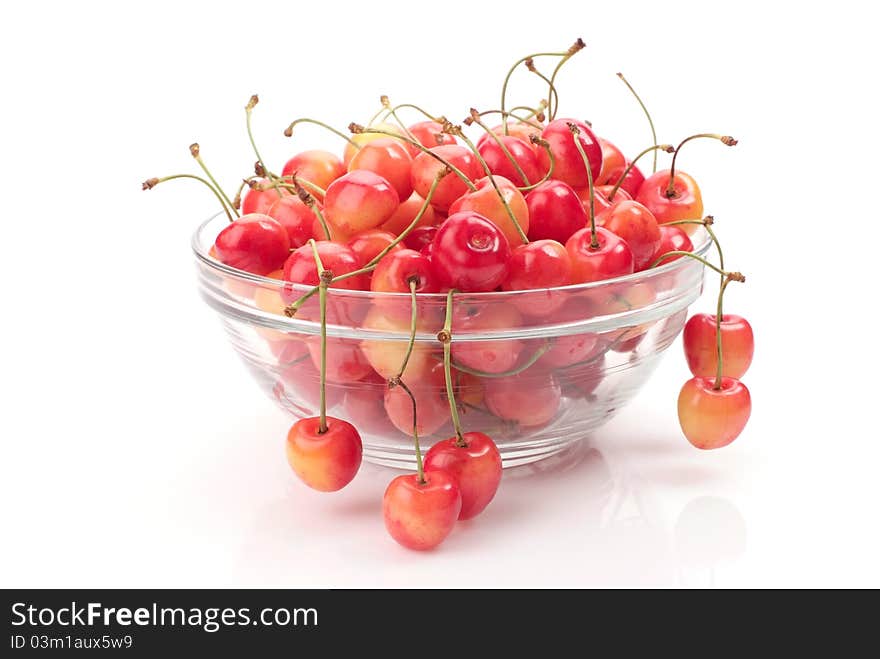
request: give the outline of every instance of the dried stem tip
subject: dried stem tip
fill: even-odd
[[[574,44],[569,48],[568,53],[569,55],[573,55],[583,49],[586,45],[584,41],[579,37]]]
[[[444,329],[437,333],[437,340],[441,343],[445,344],[451,342],[451,333]]]
[[[576,124],[572,122],[567,122],[567,126],[572,134],[575,135],[579,135],[580,131]]]
[[[157,185],[160,182],[158,178],[153,177],[153,178],[148,179],[142,183],[142,190],[146,191],[151,189]]]
[[[319,276],[320,278],[320,282],[325,285],[328,285],[332,283],[334,276],[331,270],[326,269],[322,270]]]
[[[388,96],[384,94],[380,96],[380,102],[384,109],[385,108],[389,108],[390,106],[390,101]]]
[[[293,184],[298,197],[304,204],[310,208],[314,207],[315,202],[314,198],[309,191],[304,188],[299,182],[296,171],[294,172],[292,178]]]
[[[730,281],[734,281],[744,283],[746,280],[745,276],[739,272],[731,272],[727,274],[727,279]]]
[[[261,162],[257,160],[254,165],[254,171],[256,176],[261,177],[266,177],[266,172]]]
[[[667,153],[674,153],[676,148],[672,145],[667,144],[665,145],[660,145],[659,149]]]
[[[707,215],[703,220],[704,225],[707,226],[712,226],[714,223],[714,216],[712,215]]]
[[[538,111],[534,116],[534,117],[538,122],[542,123],[545,121],[546,117],[545,113],[542,111]]]
[[[536,134],[532,134],[528,137],[533,144],[547,148],[551,147],[550,146],[549,142]]]
[[[294,305],[290,305],[284,308],[284,315],[289,318],[293,318],[296,314],[296,308],[292,306]]]
[[[292,128],[288,127],[283,131],[283,134],[287,137],[291,137],[292,135]]]
[[[194,143],[190,145],[189,149],[192,156],[197,159],[200,155],[200,146],[198,143]]]
[[[722,135],[721,140],[725,145],[730,146],[734,146],[738,144],[738,140],[730,136],[723,136]]]
[[[401,378],[398,376],[388,379],[387,384],[389,389],[392,389],[397,386],[401,383]]]
[[[535,67],[533,58],[530,57],[530,58],[525,59],[524,64],[529,71],[535,73],[537,72]]]
[[[359,134],[363,133],[365,129],[362,125],[353,122],[349,124],[348,129],[352,134]]]
[[[463,134],[461,126],[452,124],[447,118],[441,116],[438,118],[443,127],[442,132],[452,135],[461,137]]]
[[[258,95],[255,94],[250,97],[250,99],[245,108],[249,112],[258,104],[259,100]]]

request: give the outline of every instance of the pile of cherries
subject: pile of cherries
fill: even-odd
[[[218,261],[242,271],[309,288],[286,286],[279,314],[306,314],[305,303],[317,294],[321,341],[308,349],[320,371],[320,415],[295,422],[287,436],[287,457],[294,472],[308,485],[320,491],[337,491],[354,479],[362,460],[362,442],[357,429],[347,421],[327,416],[327,299],[332,288],[408,293],[412,303],[388,313],[410,329],[410,340],[403,351],[378,345],[367,358],[412,421],[418,473],[396,477],[386,489],[383,508],[386,527],[395,540],[412,549],[430,549],[444,540],[458,519],[474,518],[492,501],[501,480],[502,464],[497,446],[486,433],[462,431],[450,358],[456,293],[544,289],[626,276],[684,257],[697,259],[720,274],[717,315],[693,315],[684,330],[684,350],[693,376],[681,390],[677,409],[686,439],[702,450],[726,446],[740,434],[751,412],[749,392],[739,380],[751,363],[754,341],[750,325],[741,317],[722,314],[723,293],[731,281],[745,281],[740,273],[726,270],[711,216],[704,217],[700,189],[693,178],[675,166],[683,145],[697,138],[714,139],[732,147],[734,138],[712,134],[692,135],[674,146],[655,142],[631,160],[583,120],[557,117],[558,94],[555,81],[561,66],[585,46],[580,39],[567,51],[539,55],[556,63],[549,77],[537,69],[535,55],[518,59],[505,79],[500,109],[480,112],[472,108],[462,124],[481,133],[475,143],[460,125],[410,104],[394,106],[383,96],[381,109],[366,125],[350,124],[348,135],[313,119],[296,119],[285,132],[288,137],[299,124],[320,124],[346,141],[342,157],[319,149],[294,154],[278,175],[267,168],[253,140],[250,123],[257,96],[246,105],[247,131],[256,155],[255,174],[246,178],[233,199],[224,192],[206,167],[196,143],[190,149],[206,177],[184,174],[146,180],[144,190],[176,177],[199,180],[216,195],[229,219],[210,252]],[[415,345],[418,294],[447,293],[446,320],[438,339],[443,346],[442,372],[454,435],[430,448],[423,458],[419,444],[421,402],[408,384],[420,355]],[[547,98],[536,107],[506,108],[509,77],[522,65],[548,85]],[[703,226],[717,246],[719,266],[694,253],[690,235]],[[645,178],[636,162],[651,153],[655,172]],[[673,153],[670,168],[656,171],[657,153]],[[398,115],[405,110],[423,115],[416,123],[402,122]]]

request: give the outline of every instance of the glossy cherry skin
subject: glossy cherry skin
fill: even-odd
[[[615,204],[603,213],[603,227],[625,240],[633,254],[635,271],[641,271],[650,265],[661,240],[661,235],[658,223],[649,210],[637,202],[629,200],[624,200]]]
[[[267,214],[281,224],[287,232],[291,248],[297,248],[307,243],[309,239],[313,237],[313,225],[316,219],[315,213],[296,196],[285,196],[278,200],[268,209]]]
[[[635,199],[649,209],[659,224],[685,219],[700,220],[703,216],[703,204],[700,190],[696,182],[691,176],[680,170],[675,171],[674,192],[672,197],[667,196],[667,189],[670,178],[670,170],[661,170],[646,179],[639,189]],[[693,234],[696,230],[697,225],[680,225],[689,234]]]
[[[320,280],[319,274],[312,249],[310,245],[304,245],[291,252],[284,263],[284,281],[312,286],[318,285]],[[320,241],[315,244],[324,268],[331,271],[335,277],[360,269],[363,265],[357,255],[349,246],[331,241]],[[367,278],[362,274],[332,283],[329,287],[350,290],[365,290],[369,287]],[[286,293],[290,298],[287,302],[291,302],[299,297],[299,293],[291,290]]]
[[[536,154],[530,143],[523,142],[520,138],[509,135],[502,135],[498,137],[510,155],[516,162],[527,178],[527,182],[523,179],[498,142],[490,138],[481,141],[478,150],[493,174],[501,176],[509,180],[516,186],[521,187],[537,183],[542,177],[543,173]]]
[[[659,228],[661,237],[660,242],[650,262],[655,263],[659,257],[671,251],[683,251],[692,252],[694,248],[692,242],[687,234],[678,226],[660,225]],[[679,255],[670,257],[662,261],[659,266],[685,257]]]
[[[577,137],[583,147],[588,159],[593,180],[597,179],[601,171],[602,161],[602,149],[590,128],[584,122],[573,119],[557,119],[547,124],[540,136],[548,142],[555,159],[555,165],[551,178],[562,181],[575,188],[588,188],[587,171],[582,157],[574,142],[574,137],[567,124],[574,123],[581,132]],[[537,152],[542,173],[548,171],[551,161],[543,148]]]
[[[504,339],[475,341],[461,340],[452,343],[452,358],[458,364],[482,372],[497,374],[505,372],[515,367],[525,343],[517,338]],[[522,326],[522,318],[515,306],[502,303],[480,306],[459,304],[453,309],[452,335],[470,334],[479,336],[485,333],[513,330]]]
[[[404,240],[405,246],[410,249],[421,251],[428,245],[432,244],[433,240],[436,235],[438,230],[438,226],[419,226],[411,231]]]
[[[619,148],[609,141],[601,137],[596,137],[600,145],[602,154],[602,164],[600,172],[594,181],[594,186],[607,185],[614,185],[619,177],[612,178],[612,172],[619,169],[621,174],[626,165],[626,158]]]
[[[308,150],[297,154],[287,161],[282,170],[282,177],[292,177],[295,173],[298,178],[303,179],[325,190],[332,182],[346,173],[345,165],[335,154],[322,150]],[[314,196],[319,197],[314,190],[309,190]]]
[[[389,292],[410,293],[410,280],[416,281],[416,293],[434,293],[438,291],[438,282],[431,263],[429,259],[417,251],[410,249],[402,249],[387,254],[379,263],[374,271],[370,289],[379,292]],[[405,306],[410,307],[411,303],[407,301]]]
[[[599,281],[634,273],[634,259],[633,252],[624,240],[603,227],[597,227],[596,236],[599,247],[595,249],[591,246],[591,233],[589,228],[582,229],[570,237],[566,244],[572,263],[572,283],[583,283]]]
[[[383,498],[383,515],[386,528],[393,539],[406,548],[416,550],[429,550],[435,548],[448,536],[459,516],[462,505],[462,495],[455,477],[444,470],[425,470],[424,475],[425,483],[420,483],[416,474],[398,476],[388,485]]]
[[[284,196],[289,196],[290,194],[286,189],[282,188],[278,189],[271,187],[267,179],[259,179],[254,182],[256,184],[254,188],[249,188],[242,197],[241,205],[241,209],[242,216],[253,214],[266,214],[270,207],[279,199]],[[267,189],[260,189],[267,185]]]
[[[370,331],[392,333],[404,338],[394,341],[365,339],[361,342],[360,349],[374,370],[385,382],[398,374],[408,347],[408,339],[411,326],[410,302],[401,300],[397,308],[390,308],[388,304],[376,305],[370,309],[362,324],[363,329]],[[420,381],[436,369],[437,362],[431,345],[424,342],[415,342],[403,375],[405,381],[414,383]],[[417,317],[417,331],[423,332],[430,330],[427,320]],[[411,430],[411,408],[407,419]],[[445,410],[441,407],[440,412],[448,412],[448,406]],[[445,414],[440,414],[441,419],[445,419]],[[384,398],[381,393],[378,398]],[[418,412],[421,417],[421,408]]]
[[[487,379],[484,394],[486,405],[492,413],[501,418],[518,423],[522,427],[538,427],[544,425],[553,419],[558,411],[561,400],[561,388],[558,381],[552,372],[529,369],[519,375]]]
[[[630,198],[634,198],[638,195],[646,178],[637,165],[634,165],[626,175],[619,188],[630,196]],[[625,166],[620,167],[609,172],[608,177],[610,181],[609,185],[614,186],[629,166],[628,160]],[[617,195],[615,194],[614,202],[617,200]]]
[[[308,486],[319,491],[328,492],[338,491],[347,485],[356,475],[362,461],[362,441],[355,427],[348,422],[331,417],[326,417],[327,429],[325,433],[320,433],[320,420],[316,417],[300,419],[291,428],[287,436],[286,451],[289,464],[298,477]]]
[[[525,245],[520,245],[512,250],[508,265],[508,276],[502,285],[503,290],[552,289],[556,287],[569,285],[572,281],[572,268],[570,256],[563,245],[553,240],[537,240]],[[565,302],[565,297],[552,290],[547,290],[540,293],[531,294],[520,300],[514,300],[514,304],[524,313],[536,316],[540,316],[552,313],[559,309]]]
[[[256,214],[244,215],[228,225],[218,235],[214,244],[216,259],[225,264],[258,275],[264,275],[281,267],[290,252],[290,241],[288,233],[280,223],[267,215]]]
[[[686,360],[693,375],[699,377],[715,377],[717,370],[717,348],[716,315],[700,313],[691,317],[686,324],[683,333],[683,343]],[[723,376],[739,379],[746,373],[752,361],[754,350],[754,335],[750,325],[741,315],[723,314],[721,325],[721,334],[723,365]]]
[[[572,187],[561,181],[549,180],[535,187],[526,197],[530,221],[528,235],[530,240],[552,239],[564,244],[572,234],[587,225],[588,217],[579,197]]]
[[[749,392],[745,385],[735,378],[723,378],[721,389],[714,389],[714,378],[694,377],[686,382],[680,392],[678,402],[678,415],[682,430],[689,442],[697,448],[706,450],[724,447],[736,439],[745,427],[751,412],[751,400]]]
[[[374,141],[389,138],[395,139],[393,135],[403,135],[403,130],[399,125],[387,123],[380,123],[371,125],[370,130],[380,130],[385,132],[379,133],[362,133],[350,135],[350,139],[356,146],[351,143],[346,144],[343,155],[343,163],[347,168],[351,161],[362,147]],[[403,144],[403,140],[398,140]],[[388,136],[386,133],[392,133]]]
[[[344,385],[359,381],[369,376],[372,372],[372,368],[366,356],[361,350],[359,342],[352,339],[327,338],[326,378],[327,382]],[[319,338],[310,338],[306,340],[312,363],[317,371],[321,368],[321,344]]]
[[[471,181],[481,178],[485,173],[472,151],[462,145],[442,145],[429,150],[455,166]],[[427,197],[436,176],[446,165],[427,153],[420,153],[412,162],[412,187],[423,199]],[[468,191],[468,186],[454,173],[450,173],[439,182],[430,203],[437,211],[446,212],[453,202]]]
[[[399,235],[409,226],[419,213],[424,203],[424,199],[414,192],[410,196],[410,197],[400,203],[397,209],[387,221],[380,225],[379,229],[389,232],[395,235]],[[419,220],[417,227],[434,225],[436,222],[436,214],[432,206],[429,204]]]
[[[510,254],[510,245],[504,234],[493,222],[472,211],[464,211],[449,216],[437,231],[432,242],[431,259],[441,285],[465,292],[492,291],[506,279],[508,268],[507,264]]]
[[[434,361],[423,372],[421,377],[410,377],[409,381],[405,380],[416,400],[417,408],[418,431],[420,436],[430,435],[439,430],[450,418],[450,410],[445,388],[443,362]],[[397,429],[406,434],[412,436],[413,422],[412,400],[400,386],[386,387],[384,397],[384,405],[387,416]],[[406,373],[411,373],[409,364]]]
[[[354,170],[334,181],[328,188],[325,196],[324,213],[326,220],[345,233],[350,234],[377,227],[389,219],[399,206],[399,199],[397,193],[387,180],[375,173],[367,170]]]
[[[360,263],[364,265],[368,264],[394,241],[396,236],[389,232],[377,229],[371,229],[354,235],[348,242],[348,246],[354,251],[357,256]],[[391,248],[391,252],[402,249],[402,245],[398,243]]]
[[[358,153],[353,157],[348,166],[349,172],[361,169],[372,171],[387,180],[394,188],[401,200],[407,199],[412,194],[411,173],[412,157],[403,142],[394,138],[386,137],[369,142],[362,147]]]
[[[593,211],[597,224],[601,226],[601,221],[600,217],[602,213],[610,208],[612,204],[602,192],[598,189],[594,187],[592,197]],[[586,188],[581,188],[574,190],[580,199],[585,212],[589,218],[591,198],[589,186]]]
[[[614,185],[601,185],[595,187],[595,190],[600,193],[609,204],[625,200],[632,200],[633,198],[628,192],[621,187],[614,191]],[[614,194],[613,201],[611,198],[612,191]]]
[[[443,126],[437,122],[426,120],[427,121],[418,122],[408,127],[409,134],[424,147],[429,149],[438,146],[449,145],[453,145],[457,143],[455,137],[447,133],[443,133]],[[406,144],[409,154],[414,158],[423,152],[417,147],[410,144]]]
[[[490,437],[480,432],[467,432],[462,435],[465,445],[459,447],[457,436],[435,443],[424,457],[424,470],[443,470],[453,476],[460,488],[462,499],[462,504],[458,519],[463,520],[471,519],[484,510],[495,496],[502,477],[502,460],[496,444]]]
[[[543,125],[538,127],[525,123],[517,121],[509,121],[507,125],[507,133],[502,123],[491,129],[491,132],[499,136],[511,136],[519,139],[532,148],[535,153],[543,151],[542,147],[532,144],[531,139],[532,135],[540,136],[543,129]],[[488,141],[495,141],[487,134],[483,134],[476,143],[476,145],[479,151]],[[546,170],[539,163],[540,174],[542,177]]]
[[[523,244],[522,239],[504,205],[505,201],[523,232],[527,234],[529,229],[529,210],[523,195],[510,181],[501,176],[493,176],[492,180],[487,177],[483,177],[476,182],[476,190],[464,194],[450,206],[449,213],[453,214],[465,211],[471,211],[477,213],[494,223],[504,234],[511,246]],[[500,197],[492,183],[493,179],[500,192]]]

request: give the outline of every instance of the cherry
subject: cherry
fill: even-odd
[[[679,170],[674,175],[674,191],[671,197],[667,195],[670,178],[670,170],[661,170],[646,179],[639,189],[635,199],[649,210],[660,224],[685,219],[697,219],[703,216],[703,205],[700,190],[695,180],[689,175]],[[693,233],[696,229],[696,225],[682,225],[687,233]]]
[[[402,341],[375,340],[365,339],[360,344],[361,350],[372,367],[386,382],[397,374],[409,346]],[[402,307],[409,307],[409,301],[399,301],[399,306],[390,310],[386,304],[374,306],[363,320],[363,328],[367,330],[401,334],[409,332],[411,324],[411,315],[408,308],[405,314]],[[430,345],[418,341],[413,346],[404,374],[409,381],[418,382],[437,369],[437,361],[434,357]],[[417,328],[423,331],[428,329],[426,321],[419,317]],[[440,407],[441,418],[445,410]],[[434,379],[438,377],[435,372]]]
[[[315,245],[324,266],[328,270],[336,277],[358,270],[363,265],[357,255],[349,246],[331,241],[319,241]],[[292,283],[317,286],[320,280],[311,245],[304,245],[290,253],[284,264],[284,280]],[[367,278],[363,274],[332,282],[329,287],[352,290],[365,290],[369,287]],[[285,301],[292,302],[300,297],[298,292],[288,288],[284,291]]]
[[[430,149],[437,146],[450,145],[456,144],[455,138],[451,135],[443,132],[443,127],[440,123],[429,120],[418,122],[408,127],[409,134],[424,147]],[[415,146],[407,144],[406,146],[410,154],[413,158],[417,157],[422,151]]]
[[[449,216],[438,230],[432,242],[431,259],[441,284],[465,292],[491,291],[498,287],[507,276],[507,263],[510,253],[509,243],[504,234],[493,222],[472,211],[464,211]]]
[[[294,175],[325,190],[334,181],[346,173],[346,168],[342,161],[334,154],[323,150],[308,150],[297,154],[287,161],[282,170],[282,178],[290,178]]]
[[[388,137],[384,137],[372,141],[362,147],[358,153],[352,158],[348,165],[349,172],[357,170],[369,170],[379,175],[390,183],[397,193],[399,199],[404,200],[408,198],[413,191],[411,181],[411,175],[412,157],[407,149],[407,145],[399,140]]]
[[[537,363],[540,367],[551,368],[561,368],[582,362],[593,357],[600,347],[598,334],[590,333],[579,333],[554,337],[549,348],[539,359]],[[588,318],[596,314],[594,304],[584,299],[570,298],[563,307],[555,312],[553,316],[553,322],[561,324],[575,322]]]
[[[264,275],[281,267],[290,252],[290,241],[288,233],[280,223],[267,215],[255,213],[244,215],[228,225],[218,235],[213,246],[218,260],[227,265],[258,275]]]
[[[587,183],[587,172],[581,155],[574,143],[575,138],[568,124],[574,124],[580,132],[577,136],[589,160],[593,181],[600,175],[602,161],[602,150],[594,134],[585,123],[574,119],[557,119],[547,124],[540,136],[549,143],[556,162],[551,178],[562,181],[575,188],[585,187]],[[550,158],[543,149],[537,153],[542,172],[546,172],[550,166]]]
[[[349,234],[377,227],[389,219],[399,206],[399,199],[396,191],[386,179],[368,170],[355,170],[337,179],[327,188],[324,205],[326,217],[329,223]]]
[[[708,378],[716,375],[718,362],[717,345],[717,316],[701,313],[691,317],[686,324],[683,333],[684,352],[690,369],[694,376]],[[723,362],[722,376],[726,377],[740,379],[747,371],[751,363],[754,351],[754,335],[750,325],[742,316],[725,314],[720,321]]]
[[[401,475],[392,480],[385,492],[383,499],[383,514],[386,528],[391,536],[402,546],[416,550],[429,550],[439,545],[449,534],[459,516],[462,506],[462,494],[454,476],[442,469],[425,470],[421,480],[418,474]]]
[[[561,401],[561,388],[558,381],[552,372],[539,370],[498,378],[489,378],[485,383],[484,400],[490,411],[500,418],[516,422],[522,427],[532,428],[542,426],[552,420],[558,411]]]
[[[352,134],[344,150],[343,161],[346,167],[350,164],[351,160],[357,155],[358,151],[371,142],[396,135],[400,135],[404,132],[401,127],[394,124],[384,123],[370,125],[370,130],[384,131],[381,133],[376,133],[368,132]],[[391,135],[384,134],[389,132]],[[403,140],[399,140],[403,144]]]
[[[638,202],[625,200],[617,203],[603,213],[602,220],[604,228],[612,232],[625,241],[633,253],[635,272],[646,268],[653,262],[655,253],[660,244],[661,236],[658,223],[650,211]]]
[[[634,272],[634,256],[632,250],[625,241],[604,227],[597,227],[595,233],[595,245],[589,228],[582,229],[572,235],[566,243],[566,249],[572,259],[572,283],[587,283],[626,275]]]
[[[467,432],[462,435],[463,442],[454,437],[438,442],[426,453],[424,466],[426,470],[440,469],[445,471],[455,479],[461,491],[462,504],[458,519],[463,520],[470,519],[482,512],[495,496],[502,477],[502,460],[496,444],[490,437],[480,432]]]
[[[594,188],[598,196],[600,193],[604,201],[608,203],[609,206],[614,204],[612,203],[609,198],[612,193],[614,193],[614,201],[632,200],[632,196],[627,192],[621,188],[618,188],[615,193],[613,185],[601,185]]]
[[[284,196],[279,199],[268,209],[267,214],[281,224],[287,232],[291,248],[297,248],[306,244],[313,235],[313,225],[317,218],[314,212],[296,196]]]
[[[570,284],[572,279],[572,266],[570,257],[564,246],[555,240],[536,240],[524,245],[520,245],[512,250],[508,265],[508,275],[501,287],[506,291],[540,289],[549,289]],[[551,314],[560,308],[565,303],[565,296],[553,290],[545,290],[540,297],[537,293],[526,295],[521,299],[514,299],[514,304],[524,313],[536,316]]]
[[[410,281],[416,281],[416,293],[434,293],[438,291],[437,278],[433,270],[430,260],[417,251],[410,249],[401,249],[389,253],[378,263],[372,277],[371,290],[379,292],[410,292]]]
[[[491,132],[499,136],[509,136],[519,139],[531,148],[536,154],[542,149],[531,142],[531,135],[539,135],[544,127],[537,122],[534,123],[539,124],[535,126],[525,122],[516,121],[514,122],[508,122],[506,132],[503,124],[493,127]],[[490,135],[484,133],[477,142],[477,148],[481,149],[487,142],[494,141]],[[540,174],[537,179],[530,182],[535,183],[546,170],[539,162],[539,170]]]
[[[476,182],[476,190],[464,194],[450,206],[449,213],[453,214],[465,211],[472,211],[493,222],[504,234],[510,245],[522,244],[523,240],[508,212],[508,207],[524,233],[529,231],[529,211],[524,196],[509,180],[500,176],[493,176],[498,192],[487,175]]]
[[[542,171],[538,161],[537,155],[530,143],[512,135],[500,135],[498,138],[504,148],[492,138],[481,139],[477,147],[480,154],[493,173],[509,180],[516,186],[521,187],[536,183],[542,178]],[[525,180],[509,158],[514,160],[528,180]],[[507,149],[507,155],[503,150]]]
[[[346,384],[358,381],[368,376],[372,371],[370,363],[362,351],[358,342],[350,339],[329,339],[327,343],[327,354],[326,377],[327,382],[338,384]],[[321,342],[316,339],[307,339],[306,341],[313,364],[316,368],[320,368],[321,358]]]
[[[614,185],[625,168],[627,163],[624,155],[619,148],[609,141],[601,137],[596,136],[601,148],[602,156],[602,165],[599,174],[594,180],[595,186],[608,185]],[[615,170],[619,170],[617,176],[612,175]]]
[[[359,428],[361,433],[384,437],[392,435],[395,430],[385,414],[383,396],[383,390],[386,380],[374,373],[358,383],[357,387],[347,388],[344,396],[343,407],[348,418]]]
[[[452,164],[471,182],[483,176],[483,169],[474,154],[464,146],[453,144],[430,148],[430,152],[442,159],[442,161],[425,152],[419,154],[412,162],[412,187],[423,198],[427,198],[430,189],[439,172],[446,166],[445,162]],[[437,211],[446,212],[454,201],[472,188],[454,173],[444,177],[437,186],[430,203]]]
[[[405,247],[418,251],[422,251],[426,246],[431,245],[438,230],[438,226],[420,226],[410,232],[404,240]]]
[[[610,185],[611,187],[608,194],[612,201],[617,201],[621,192],[625,193],[631,198],[635,198],[638,194],[645,180],[645,176],[637,166],[629,161],[625,161],[624,165],[610,171],[608,174],[609,183],[599,185]],[[617,191],[611,199],[611,194],[618,181],[621,181]],[[622,175],[624,180],[620,180]]]
[[[678,226],[660,225],[660,242],[651,260],[653,264],[661,255],[674,251],[682,251],[693,252],[693,246],[692,242],[685,231]],[[683,257],[677,255],[664,260],[663,263],[670,262]]]
[[[704,450],[720,448],[729,444],[740,435],[746,424],[751,412],[751,400],[748,388],[737,379],[728,377],[721,378],[720,388],[715,388],[715,376],[710,377],[695,377],[687,381],[681,389],[678,400],[678,415],[682,430],[689,442],[696,447]]]
[[[602,192],[601,190],[594,188],[592,199],[597,224],[602,225],[602,219],[599,215],[610,209],[613,205]],[[589,187],[585,188],[580,188],[575,190],[585,211],[589,215],[590,211],[591,195]]]
[[[377,229],[371,229],[356,234],[348,241],[348,245],[357,256],[360,263],[364,265],[369,263],[390,245],[394,243],[396,236],[389,232]],[[402,246],[398,243],[391,246],[391,252],[402,249]]]
[[[442,362],[432,362],[420,378],[413,379],[408,365],[407,372],[412,382],[409,388],[416,400],[417,410],[418,432],[420,436],[433,434],[447,422],[451,414],[444,388],[444,370]],[[413,432],[413,409],[412,400],[400,386],[386,387],[384,398],[384,406],[389,419],[400,431],[412,436]]]
[[[245,193],[241,202],[241,211],[242,215],[255,214],[267,214],[267,212],[274,203],[284,196],[288,196],[291,194],[285,189],[280,187],[277,189],[273,187],[271,182],[266,179],[257,179],[249,183],[250,187]]]
[[[511,370],[516,365],[524,346],[523,340],[514,338],[506,339],[475,341],[458,341],[452,344],[451,352],[457,364],[479,372],[497,374]],[[522,317],[513,305],[499,303],[477,305],[460,305],[453,311],[453,322],[456,333],[480,334],[485,332],[511,330],[522,326]]]
[[[279,378],[283,394],[288,397],[288,402],[294,404],[296,412],[303,415],[311,414],[314,409],[320,405],[320,373],[310,358],[284,366],[280,371]],[[326,406],[332,408],[343,400],[345,391],[343,387],[337,384],[325,383]],[[301,344],[308,354],[308,346],[304,340]]]
[[[320,418],[312,417],[299,420],[290,429],[287,436],[286,451],[289,464],[298,477],[308,486],[320,491],[329,492],[340,490],[352,480],[359,469],[362,458],[362,442],[358,431],[348,422],[331,417],[326,418],[326,429],[320,429]]]
[[[272,287],[257,285],[253,291],[253,297],[255,305],[262,310],[271,313],[279,315],[284,315],[284,309],[286,305],[277,286]],[[266,274],[267,278],[279,281],[283,281],[283,270],[279,269]],[[268,328],[257,327],[258,331],[263,330],[274,333],[275,331]]]
[[[380,225],[379,229],[398,235],[416,218],[424,203],[424,199],[416,193],[414,191],[409,197],[401,202],[397,209],[387,221]],[[429,205],[425,210],[416,227],[435,225],[436,221],[436,214],[432,206]]]
[[[588,222],[588,217],[579,197],[572,187],[561,181],[550,180],[538,185],[525,197],[529,212],[529,225],[528,236],[530,240],[550,239],[563,243],[576,231],[585,227]]]

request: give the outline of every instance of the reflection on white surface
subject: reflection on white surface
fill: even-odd
[[[714,586],[715,568],[726,563],[736,562],[746,551],[746,523],[742,515],[733,503],[721,497],[713,496],[701,496],[691,500],[681,512],[674,526],[673,534],[675,554],[681,568],[680,575],[681,584],[685,586]]]

